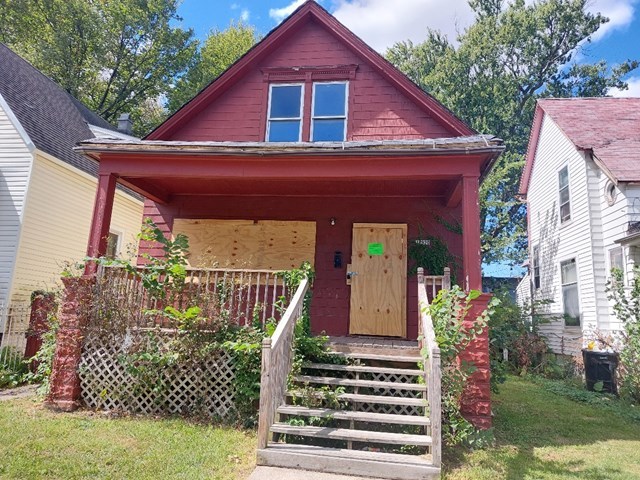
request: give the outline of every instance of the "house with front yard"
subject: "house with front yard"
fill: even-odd
[[[526,200],[528,215],[529,273],[518,286],[518,297],[522,303],[529,304],[533,298],[536,312],[547,317],[548,322],[541,324],[540,331],[547,339],[552,352],[575,356],[596,330],[606,334],[621,329],[607,297],[606,286],[612,268],[621,269],[627,282],[640,258],[640,98],[569,98],[538,100],[523,174],[520,185],[520,193]]]
[[[108,133],[110,137],[133,138],[115,131],[113,127],[4,45],[0,43],[0,332],[3,336],[2,345],[23,342],[31,293],[36,290],[50,290],[59,284],[60,273],[66,263],[84,258],[91,222],[98,170],[97,162],[73,151],[76,142]],[[108,231],[110,255],[115,255],[126,248],[127,243],[134,244],[142,216],[142,197],[119,189],[114,196],[113,221]]]
[[[440,472],[440,379],[439,354],[426,305],[451,278],[466,290],[481,290],[479,186],[504,148],[502,140],[473,130],[410,80],[315,2],[306,2],[219,77],[144,139],[99,138],[82,141],[76,150],[99,162],[98,192],[88,255],[105,255],[116,185],[122,185],[145,197],[144,213],[169,237],[187,233],[190,241],[190,281],[203,290],[245,283],[256,295],[233,305],[243,311],[268,301],[274,288],[270,274],[309,262],[315,270],[310,313],[311,332],[328,334],[336,353],[358,364],[336,367],[326,364],[306,365],[304,374],[295,378],[299,385],[342,386],[348,391],[337,394],[343,405],[316,409],[287,403],[286,381],[289,370],[292,323],[299,315],[305,290],[297,290],[274,335],[263,342],[258,463],[391,478],[435,478]],[[487,330],[469,346],[464,358],[476,364],[464,401],[463,412],[481,429],[491,426]],[[55,388],[50,401],[63,408],[74,408],[83,388]],[[343,426],[320,427],[303,423],[299,427],[285,419],[325,416]],[[433,254],[435,242],[449,251],[438,269],[416,262]],[[164,254],[159,245],[145,240],[139,251],[154,256]],[[397,445],[428,449],[428,457],[405,455]],[[484,311],[489,297],[481,296],[474,302],[474,314]],[[427,360],[419,354],[418,337],[430,347]],[[284,437],[306,439],[303,445],[277,442]],[[97,265],[88,264],[85,279],[96,273]],[[55,382],[77,381],[62,372]],[[327,441],[340,441],[343,448],[328,448]],[[396,450],[375,446],[392,444]]]

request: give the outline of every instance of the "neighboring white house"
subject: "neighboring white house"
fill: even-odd
[[[540,332],[546,336],[552,352],[573,355],[579,353],[585,338],[590,338],[595,329],[605,333],[620,330],[620,324],[614,315],[606,291],[606,284],[612,267],[622,268],[628,281],[634,265],[640,261],[640,124],[640,98],[574,98],[538,100],[525,165],[519,192],[526,200],[528,212],[529,273],[518,287],[518,298],[521,303],[534,300],[551,302],[545,305],[537,305],[537,313],[547,314],[551,322],[541,325]]]
[[[83,260],[86,250],[96,190],[97,163],[73,151],[77,142],[98,136],[129,137],[114,131],[113,127],[4,45],[0,43],[0,346],[25,340],[23,333],[31,292],[50,289],[56,285],[64,262]],[[135,241],[142,217],[142,198],[119,189],[113,211],[113,230],[110,236],[111,254],[115,254],[129,242]]]

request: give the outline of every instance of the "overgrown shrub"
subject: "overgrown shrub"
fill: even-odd
[[[613,308],[617,318],[622,322],[623,326],[621,341],[619,372],[620,394],[640,404],[640,268],[636,267],[633,273],[633,278],[629,287],[624,284],[623,272],[619,269],[612,269],[612,275],[607,284],[607,291],[608,297],[613,303]]]
[[[492,298],[487,309],[473,322],[471,327],[465,327],[464,322],[472,306],[471,302],[480,296],[480,292],[472,290],[467,294],[455,284],[450,290],[441,290],[431,304],[430,311],[433,320],[436,339],[441,350],[442,373],[442,416],[443,424],[442,433],[444,442],[449,445],[464,444],[475,446],[485,443],[491,434],[477,429],[461,415],[461,404],[464,390],[470,376],[475,370],[475,366],[467,362],[459,362],[458,357],[465,349],[486,327],[491,314],[498,303],[498,299]]]
[[[496,393],[499,384],[504,382],[509,371],[518,374],[535,373],[543,373],[547,367],[547,360],[544,354],[549,350],[545,339],[539,334],[538,329],[539,324],[548,320],[535,313],[538,307],[546,302],[535,302],[531,311],[521,308],[506,289],[499,289],[493,294],[499,301],[492,314],[489,321],[490,354],[492,373],[492,390]],[[503,356],[506,349],[507,359]]]
[[[27,366],[22,355],[14,348],[10,346],[5,346],[0,349],[0,388],[7,388],[14,387],[24,382],[24,377],[27,371]]]

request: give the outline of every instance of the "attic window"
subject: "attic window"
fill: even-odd
[[[347,100],[347,82],[331,82],[329,83],[313,83],[313,114],[311,127],[312,131],[311,136],[313,141],[344,141],[346,136]]]
[[[615,184],[613,182],[609,181],[605,187],[605,197],[607,202],[609,206],[613,206],[615,204],[617,196],[617,192]]]
[[[267,138],[269,142],[297,142],[301,141],[302,128],[302,123],[304,84],[272,84],[270,88],[267,131]]]

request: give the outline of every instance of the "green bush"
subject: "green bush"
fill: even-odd
[[[617,317],[623,324],[623,331],[621,337],[620,362],[619,369],[620,391],[621,395],[635,402],[640,404],[640,267],[635,267],[630,287],[625,286],[623,272],[619,269],[612,269],[612,275],[607,284],[607,291],[608,297],[613,303],[613,308]]]
[[[486,328],[489,318],[498,302],[497,298],[492,298],[488,307],[478,319],[474,319],[473,327],[466,329],[463,323],[472,306],[471,302],[479,296],[480,292],[472,290],[467,295],[459,286],[455,285],[449,290],[441,290],[430,305],[430,313],[433,320],[436,339],[441,351],[442,373],[442,416],[443,424],[442,433],[444,441],[447,445],[465,444],[469,446],[483,446],[491,439],[491,432],[477,430],[461,413],[461,404],[464,390],[469,377],[475,370],[475,366],[467,362],[459,362],[458,357],[473,340]]]
[[[25,381],[25,374],[27,373],[28,369],[23,357],[15,348],[8,346],[0,348],[0,388],[9,388],[17,386]]]

